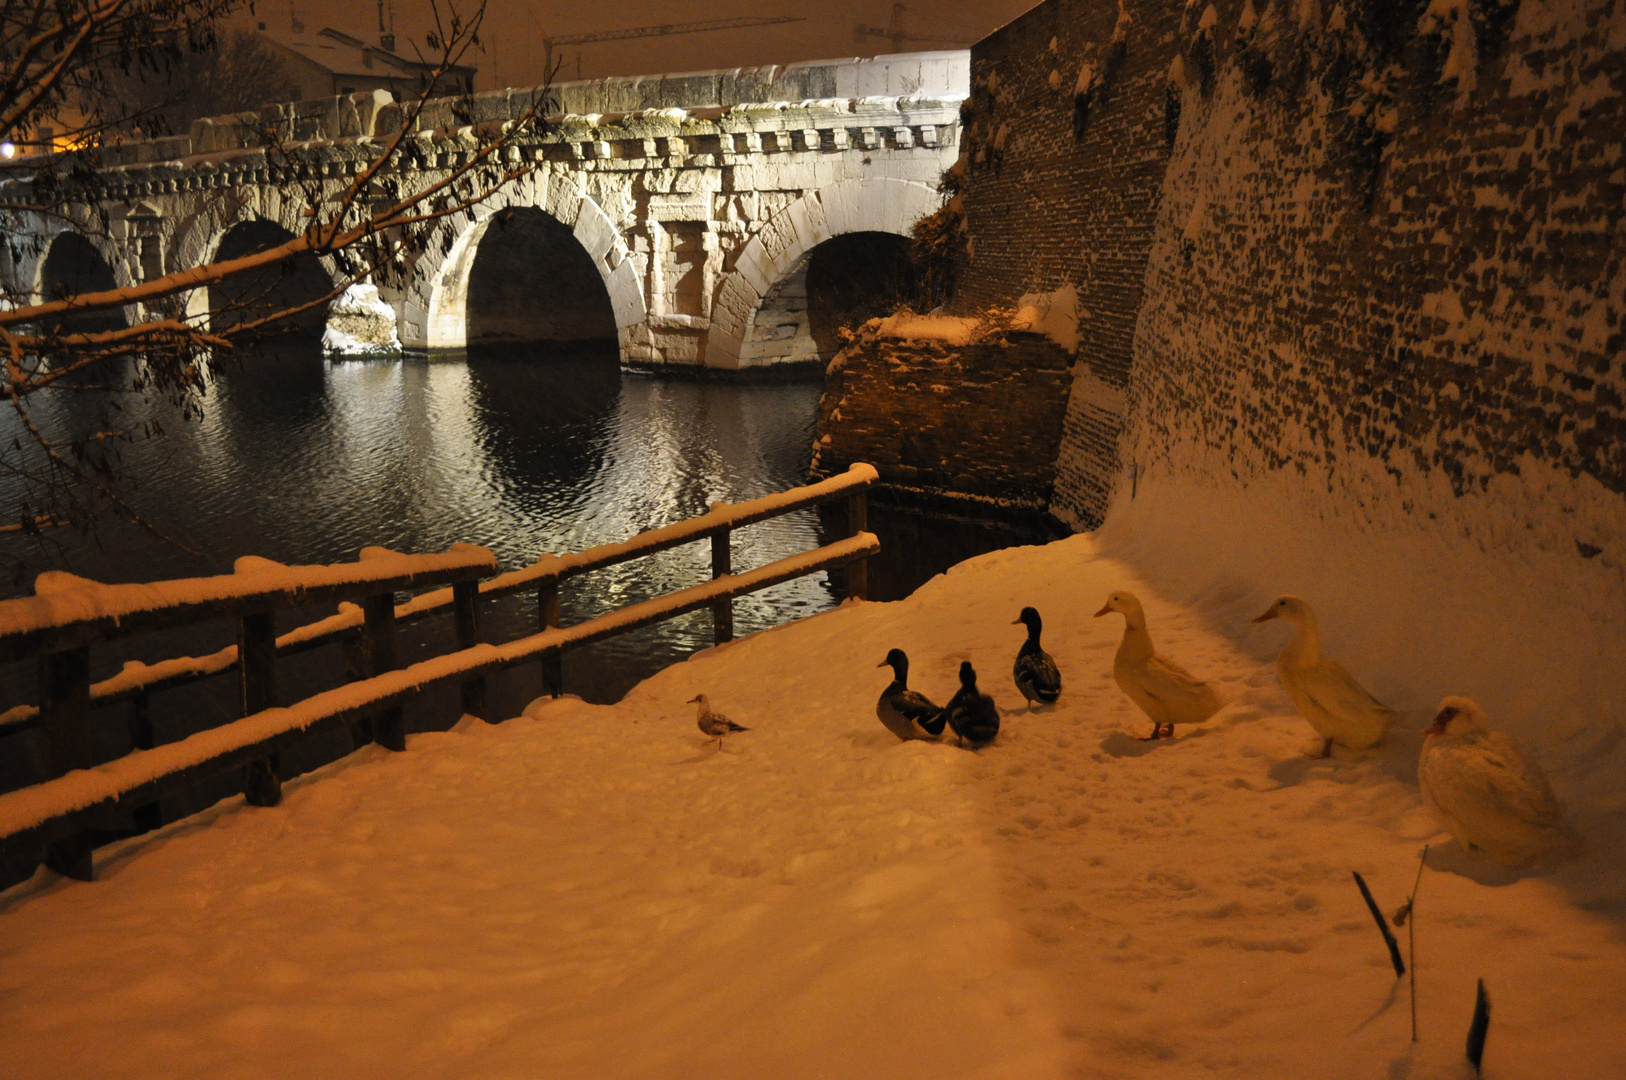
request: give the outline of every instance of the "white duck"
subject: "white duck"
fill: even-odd
[[[1098,618],[1116,610],[1126,617],[1125,632],[1115,657],[1114,676],[1124,693],[1154,721],[1154,730],[1149,739],[1172,737],[1176,723],[1201,723],[1220,709],[1223,703],[1213,688],[1167,658],[1156,653],[1147,629],[1143,608],[1137,597],[1127,591],[1114,591],[1096,614]]]
[[[1317,622],[1312,608],[1298,596],[1283,595],[1253,622],[1260,623],[1280,618],[1293,622],[1297,630],[1280,654],[1277,662],[1280,679],[1298,711],[1324,740],[1321,757],[1330,756],[1333,743],[1361,751],[1381,743],[1391,725],[1402,717],[1362,688],[1342,666],[1322,653]]]
[[[1460,697],[1446,697],[1426,735],[1419,762],[1419,785],[1425,800],[1463,847],[1482,850],[1507,865],[1524,865],[1544,855],[1561,855],[1573,850],[1577,842],[1540,767],[1526,757],[1513,737],[1490,730],[1484,712],[1474,701]]]

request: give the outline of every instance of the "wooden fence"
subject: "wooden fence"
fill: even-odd
[[[133,810],[137,832],[158,826],[157,799],[222,773],[240,768],[244,795],[251,805],[274,806],[281,797],[280,753],[300,740],[347,725],[358,747],[372,740],[394,751],[406,746],[402,705],[431,688],[459,684],[463,712],[485,715],[485,677],[518,664],[540,661],[545,693],[562,693],[562,652],[703,608],[711,609],[716,642],[732,640],[734,598],[816,572],[846,566],[848,595],[863,598],[867,592],[865,560],[880,548],[867,526],[867,489],[878,477],[872,466],[861,464],[827,481],[739,504],[717,504],[705,515],[572,555],[545,555],[527,567],[499,574],[490,551],[462,543],[439,555],[410,555],[365,548],[358,563],[290,568],[258,559],[240,559],[236,574],[131,585],[102,585],[60,575],[43,575],[36,596],[0,602],[0,662],[38,661],[40,701],[0,713],[0,734],[42,728],[53,778],[0,796],[0,854],[11,867],[45,864],[68,876],[89,881],[96,838],[130,832],[129,825],[107,827],[120,809]],[[712,580],[565,627],[560,625],[559,586],[569,578],[704,539],[711,544]],[[731,531],[800,509],[840,499],[848,504],[849,537],[741,574],[731,572]],[[91,683],[90,648],[111,639],[220,620],[236,622],[238,643],[205,657],[183,657],[149,665],[133,663],[108,680]],[[241,718],[170,743],[154,744],[151,699],[160,691],[234,670],[240,675]],[[343,646],[346,684],[286,706],[277,706],[277,659],[333,643]],[[480,602],[523,592],[537,595],[539,632],[503,644],[481,642]],[[458,649],[405,667],[397,664],[397,627],[449,612],[454,618]],[[125,703],[132,752],[102,764],[91,760],[93,710]],[[278,610],[338,603],[339,613],[278,636],[273,627]],[[396,593],[433,587],[399,605]]]

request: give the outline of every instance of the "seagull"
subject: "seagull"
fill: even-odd
[[[1061,677],[1054,659],[1041,648],[1040,641],[1042,623],[1038,612],[1032,606],[1024,607],[1014,625],[1018,623],[1027,624],[1028,635],[1016,658],[1013,673],[1016,684],[1031,708],[1033,703],[1052,704],[1057,700],[1061,687]]]
[[[1369,694],[1344,668],[1321,652],[1318,627],[1312,608],[1299,597],[1284,594],[1253,622],[1260,623],[1282,617],[1295,625],[1296,633],[1283,649],[1277,661],[1280,679],[1299,712],[1324,740],[1321,757],[1329,757],[1334,742],[1358,751],[1380,744],[1391,725],[1402,717]]]
[[[902,650],[893,648],[877,667],[892,666],[895,678],[883,691],[876,705],[877,716],[890,731],[902,740],[917,739],[935,739],[941,736],[946,720],[943,710],[921,694],[907,688],[908,658]]]
[[[1425,738],[1419,761],[1419,786],[1423,797],[1448,830],[1465,848],[1482,850],[1499,861],[1512,866],[1524,865],[1543,855],[1573,852],[1579,840],[1569,826],[1541,768],[1527,757],[1512,736],[1491,730],[1481,706],[1464,697],[1445,697]]]
[[[948,725],[953,729],[961,745],[968,742],[974,750],[992,742],[999,732],[1000,718],[996,704],[990,696],[981,693],[976,686],[976,673],[970,661],[962,661],[959,672],[961,686],[944,710]]]
[[[1124,591],[1114,591],[1094,617],[1101,617],[1115,610],[1126,617],[1125,632],[1115,657],[1114,676],[1124,693],[1154,721],[1154,731],[1148,739],[1173,737],[1175,723],[1200,723],[1217,712],[1223,703],[1213,688],[1167,658],[1156,653],[1147,630],[1142,604],[1134,594]]]
[[[721,751],[723,738],[731,733],[751,730],[733,722],[721,714],[713,712],[706,694],[699,694],[688,702],[698,704],[698,715],[697,726],[706,736],[716,738]]]

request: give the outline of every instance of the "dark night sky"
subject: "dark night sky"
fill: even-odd
[[[861,45],[855,38],[855,23],[886,27],[892,12],[892,0],[694,0],[682,4],[655,0],[601,0],[543,3],[520,0],[490,0],[483,40],[486,51],[477,57],[480,90],[502,85],[530,85],[542,81],[542,30],[557,36],[668,23],[743,16],[802,15],[806,21],[765,27],[680,35],[559,49],[564,65],[560,78],[575,78],[577,53],[584,78],[615,74],[644,74],[778,63],[893,51],[887,39],[871,37]],[[935,40],[910,42],[909,50],[963,47],[1032,7],[1036,0],[921,0],[904,11],[906,32]],[[260,0],[256,17],[275,30],[288,30],[292,11],[311,33],[327,26],[375,40],[378,26],[378,0]],[[402,51],[409,37],[421,45],[428,23],[429,0],[393,0],[395,24]],[[473,10],[473,0],[459,0],[465,10]]]

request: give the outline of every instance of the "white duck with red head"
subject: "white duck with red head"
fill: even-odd
[[[1126,620],[1124,634],[1115,657],[1114,676],[1124,693],[1154,721],[1154,730],[1149,739],[1172,737],[1176,723],[1199,723],[1205,721],[1222,707],[1223,701],[1213,688],[1155,650],[1148,632],[1142,604],[1133,593],[1115,590],[1095,616],[1100,617],[1114,611],[1123,614]]]
[[[1419,760],[1419,786],[1425,801],[1462,846],[1482,851],[1504,864],[1517,867],[1545,858],[1572,853],[1578,842],[1543,772],[1510,735],[1491,730],[1486,715],[1478,704],[1464,697],[1446,697],[1427,733]]]
[[[1277,663],[1280,679],[1298,711],[1323,739],[1321,758],[1329,756],[1334,743],[1360,751],[1380,744],[1400,715],[1367,692],[1342,666],[1322,653],[1316,616],[1308,603],[1296,596],[1283,595],[1253,621],[1258,624],[1280,618],[1293,624],[1297,631],[1280,652]]]

